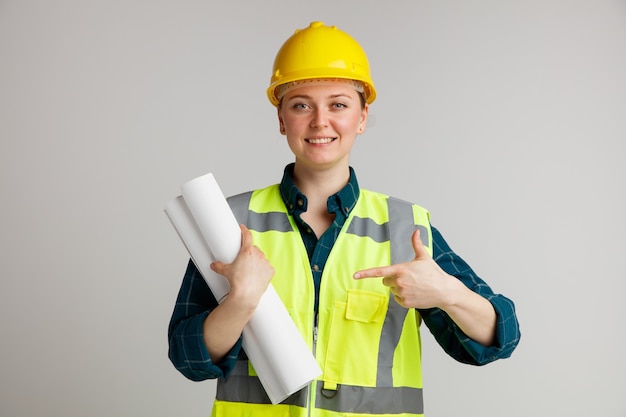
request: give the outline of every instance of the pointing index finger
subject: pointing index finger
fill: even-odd
[[[376,268],[373,268],[357,271],[353,276],[354,279],[370,278],[377,278],[384,277],[389,275],[393,275],[393,272],[390,267],[380,267]]]

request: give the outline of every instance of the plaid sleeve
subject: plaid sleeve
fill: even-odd
[[[459,362],[477,365],[484,365],[498,359],[510,357],[519,342],[521,335],[514,304],[510,299],[500,294],[495,294],[489,286],[480,278],[476,274],[464,260],[454,253],[437,229],[432,226],[433,240],[433,258],[445,272],[459,279],[469,288],[489,300],[495,309],[497,317],[496,340],[492,346],[484,346],[466,336],[448,315],[442,310],[437,308],[422,310],[420,312],[428,328],[444,351]]]
[[[224,359],[218,363],[213,363],[206,348],[203,333],[203,323],[210,311],[215,308],[218,304],[204,279],[190,259],[168,328],[169,350],[168,355],[174,366],[186,377],[191,380],[198,381],[217,378],[225,378],[232,371],[241,347],[241,337]]]

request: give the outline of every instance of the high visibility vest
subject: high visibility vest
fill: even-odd
[[[261,248],[275,269],[272,284],[314,355],[323,372],[318,379],[277,405],[271,404],[243,351],[233,371],[226,380],[219,379],[212,415],[220,417],[268,416],[327,417],[366,416],[421,416],[423,412],[421,363],[420,316],[416,310],[401,307],[379,278],[354,280],[353,275],[357,270],[409,261],[415,256],[411,241],[412,232],[418,227],[426,249],[432,254],[429,214],[424,208],[381,194],[362,189],[357,203],[344,224],[329,256],[322,275],[317,320],[314,316],[314,286],[309,259],[294,218],[287,213],[277,184],[267,188],[229,198],[229,202],[239,222],[246,224],[253,234],[253,243]]]

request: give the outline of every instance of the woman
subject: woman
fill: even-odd
[[[213,416],[288,416],[423,415],[420,339],[419,329],[422,319],[445,351],[458,361],[479,365],[510,356],[521,337],[512,301],[495,294],[450,247],[429,221],[429,212],[419,206],[361,188],[349,163],[350,151],[358,135],[365,132],[369,106],[377,98],[366,55],[358,43],[348,34],[315,21],[307,28],[298,31],[283,44],[276,57],[267,98],[277,107],[279,127],[296,159],[286,167],[281,183],[235,197],[228,200],[242,225],[242,248],[233,264],[213,263],[210,268],[226,277],[232,287],[228,297],[219,305],[191,261],[188,266],[169,328],[170,359],[183,374],[193,380],[219,378]],[[241,349],[241,333],[271,281],[324,371],[318,380],[278,405],[271,405]]]

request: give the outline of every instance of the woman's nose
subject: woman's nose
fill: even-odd
[[[324,127],[328,125],[328,119],[327,115],[325,111],[321,109],[319,109],[314,112],[311,122],[310,126],[314,128],[320,128]]]

